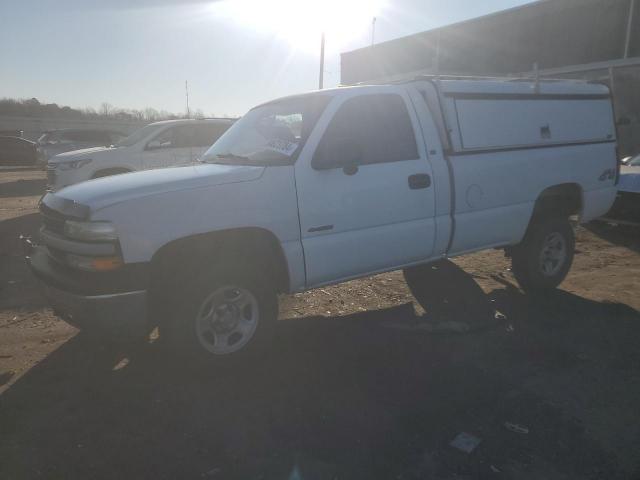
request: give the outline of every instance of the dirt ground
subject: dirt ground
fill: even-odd
[[[543,298],[526,297],[516,286],[502,251],[490,251],[463,257],[434,274],[433,303],[424,310],[415,306],[400,273],[389,273],[281,299],[281,320],[272,354],[253,369],[197,369],[165,356],[157,342],[131,345],[88,338],[52,315],[23,262],[18,235],[36,233],[39,221],[35,206],[45,186],[42,171],[0,171],[0,478],[287,479],[640,479],[640,231],[599,225],[579,229],[574,267],[560,290]],[[460,432],[481,440],[469,454],[450,445]]]

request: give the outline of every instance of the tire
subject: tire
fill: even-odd
[[[574,255],[575,243],[574,233],[568,218],[556,217],[547,217],[533,221],[528,230],[522,243],[512,249],[512,271],[520,287],[526,292],[541,292],[551,290],[559,286],[567,275],[571,267]]]
[[[272,283],[260,272],[237,265],[210,265],[186,279],[174,293],[170,301],[170,311],[159,322],[160,338],[172,352],[199,362],[227,363],[241,361],[251,361],[265,353],[273,337],[278,311],[277,295]]]

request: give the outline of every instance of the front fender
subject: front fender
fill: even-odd
[[[288,263],[291,288],[298,289],[304,286],[304,266],[300,236],[293,170],[290,166],[268,167],[258,180],[166,192],[140,197],[105,207],[92,214],[92,220],[112,221],[117,227],[123,258],[126,263],[149,262],[155,253],[170,242],[191,236],[244,228],[258,228],[270,232],[278,239]]]

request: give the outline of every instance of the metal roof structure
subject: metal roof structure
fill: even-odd
[[[345,53],[341,57],[341,84],[348,84],[405,77],[409,75],[441,73],[467,75],[515,75],[533,71],[535,64],[542,74],[558,74],[640,64],[640,5],[636,5],[636,0],[540,0],[526,5]]]

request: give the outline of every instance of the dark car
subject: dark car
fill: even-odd
[[[37,151],[37,143],[18,137],[6,136],[8,137],[0,137],[0,166],[32,166],[36,164],[38,154]]]
[[[40,157],[39,161],[44,164],[51,157],[60,153],[93,147],[104,146],[108,146],[116,143],[127,135],[120,132],[102,129],[61,129],[44,132],[37,140]]]

